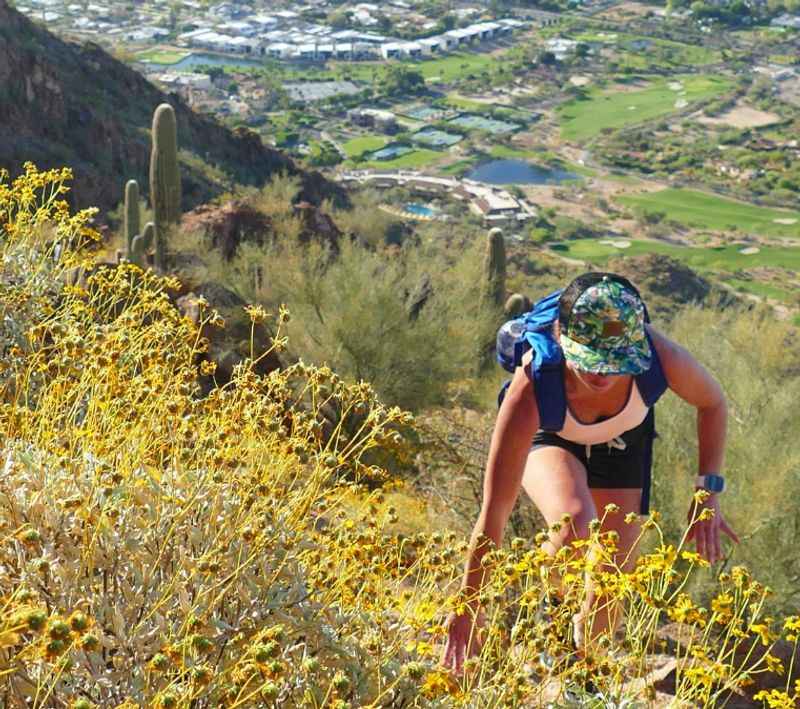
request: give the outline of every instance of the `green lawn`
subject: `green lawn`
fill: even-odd
[[[480,53],[453,53],[441,58],[407,62],[405,63],[419,70],[427,81],[433,81],[448,83],[460,80],[470,74],[482,72],[500,59],[496,56]]]
[[[454,93],[452,93],[447,96],[447,103],[457,109],[470,112],[485,112],[489,111],[494,107],[493,105],[469,99]]]
[[[136,55],[136,59],[140,61],[146,61],[157,64],[168,65],[176,64],[190,54],[190,52],[184,51],[169,51],[154,49],[150,49]]]
[[[653,211],[665,213],[667,217],[691,227],[719,230],[737,230],[744,233],[781,237],[798,237],[800,233],[800,212],[767,208],[727,199],[708,193],[693,190],[672,188],[656,192],[618,197],[619,202],[630,207],[638,207]],[[777,224],[774,219],[797,219],[795,224]]]
[[[738,290],[764,297],[782,301],[788,300],[792,294],[789,290],[767,283],[741,279],[731,278],[725,280],[725,283]]]
[[[797,57],[792,55],[776,54],[771,56],[770,54],[769,61],[773,63],[785,65],[794,65],[797,61]]]
[[[419,149],[390,160],[362,162],[350,164],[348,162],[344,165],[363,169],[390,170],[403,169],[424,167],[443,158],[443,153],[426,149]]]
[[[762,247],[758,253],[749,255],[740,253],[741,246],[708,247],[710,248],[680,246],[657,241],[633,240],[629,248],[621,249],[611,245],[600,243],[603,239],[577,239],[553,244],[554,251],[568,257],[595,263],[603,263],[613,256],[653,253],[668,255],[681,261],[698,270],[733,272],[737,270],[761,266],[779,266],[800,271],[800,248],[772,247]]]
[[[439,172],[446,175],[461,175],[469,171],[475,167],[479,161],[477,157],[473,157],[460,160],[444,167],[439,169]]]
[[[598,175],[598,171],[580,164],[568,161],[562,161],[563,165],[563,169],[573,172],[584,177],[595,177]]]
[[[681,102],[691,103],[699,100],[718,96],[733,87],[731,80],[707,76],[681,75],[655,81],[644,89],[630,91],[589,89],[586,99],[575,99],[559,107],[557,112],[560,119],[562,136],[569,140],[583,140],[593,137],[606,128],[616,129],[650,120],[681,110],[686,107]],[[673,90],[669,85],[681,82],[683,90]]]
[[[527,150],[515,148],[500,144],[496,144],[489,149],[489,154],[493,157],[500,159],[518,159],[522,160],[531,159],[542,159],[542,155],[541,151]]]
[[[365,153],[374,151],[383,147],[388,141],[387,137],[375,135],[367,135],[351,139],[342,144],[342,147],[349,158],[357,158]]]
[[[444,57],[418,60],[404,60],[392,63],[371,61],[359,62],[346,62],[336,61],[328,63],[331,69],[327,74],[333,76],[368,82],[379,81],[388,67],[395,63],[401,63],[420,72],[427,81],[449,83],[455,83],[471,74],[479,73],[501,60],[497,55],[493,56],[481,53],[451,53]],[[321,79],[323,75],[315,75],[313,79]]]
[[[610,46],[614,46],[631,53],[631,58],[638,57],[642,64],[647,64],[656,59],[654,50],[662,49],[666,51],[670,59],[667,65],[686,65],[699,66],[719,61],[721,55],[718,51],[699,46],[663,39],[642,36],[624,33],[604,32],[582,32],[569,35],[575,40],[585,42],[598,42]],[[646,40],[651,44],[642,50],[628,49],[629,44],[637,40]]]

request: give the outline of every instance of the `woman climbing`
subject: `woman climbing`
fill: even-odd
[[[617,559],[626,571],[635,564],[640,525],[623,523],[626,513],[646,514],[649,506],[650,453],[654,434],[652,404],[667,387],[696,409],[699,458],[695,489],[707,489],[710,494],[702,505],[714,511],[712,518],[694,522],[688,537],[695,540],[698,553],[711,563],[721,559],[721,533],[739,541],[720,511],[719,495],[724,487],[722,475],[727,415],[726,400],[718,383],[691,354],[650,326],[638,290],[627,280],[612,273],[588,273],[578,277],[561,292],[551,296],[554,323],[547,325],[545,347],[528,349],[516,368],[497,415],[485,472],[482,506],[472,534],[462,587],[472,601],[467,612],[447,618],[448,638],[442,659],[445,666],[460,673],[464,659],[479,650],[479,640],[474,626],[480,616],[478,597],[484,582],[481,558],[493,547],[500,547],[504,530],[521,488],[525,490],[552,530],[566,512],[572,522],[551,533],[543,548],[551,555],[576,539],[589,537],[589,523],[612,502],[622,513],[605,517],[604,528],[619,534]],[[575,637],[594,638],[617,624],[587,590],[586,604],[574,619]]]

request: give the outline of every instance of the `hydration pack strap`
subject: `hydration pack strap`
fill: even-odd
[[[643,467],[643,483],[640,514],[644,515],[649,514],[649,505],[650,501],[653,453],[653,447],[654,439],[658,436],[655,427],[655,411],[651,408],[646,418],[648,422],[647,431],[645,435],[644,447],[642,463]]]
[[[661,396],[668,389],[668,384],[659,358],[651,337],[647,332],[647,337],[652,354],[651,365],[647,371],[641,374],[636,376],[636,382],[643,401],[647,407],[652,407]]]
[[[538,366],[534,366],[534,362],[530,363],[533,377],[534,389],[540,419],[539,428],[549,432],[558,432],[563,428],[566,412],[566,396],[563,379],[562,362],[547,363],[543,363]]]

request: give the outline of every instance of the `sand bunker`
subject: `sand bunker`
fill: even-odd
[[[746,247],[744,248],[739,250],[739,254],[740,253],[744,255],[751,255],[759,253],[760,249],[757,247]]]
[[[726,112],[714,117],[702,116],[697,120],[702,123],[708,125],[726,125],[738,128],[752,128],[768,126],[781,120],[777,114],[759,110],[743,104],[738,104]]]
[[[791,225],[796,224],[798,220],[795,218],[776,218],[772,220],[775,224],[787,225]]]
[[[685,99],[680,98],[676,101],[674,105],[675,108],[680,109],[685,107],[688,105],[688,101]]]
[[[674,91],[680,91],[684,89],[684,85],[680,82],[674,81],[668,83],[668,88]]]
[[[590,78],[586,76],[575,75],[577,76],[572,76],[569,80],[570,84],[579,87],[588,85],[590,82]]]
[[[624,240],[601,240],[597,243],[604,245],[612,246],[612,247],[620,249],[625,249],[631,247],[631,242]]]

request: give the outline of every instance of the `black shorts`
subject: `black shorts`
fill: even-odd
[[[650,479],[649,470],[653,426],[650,412],[644,422],[635,428],[623,433],[620,437],[625,443],[625,448],[610,446],[606,443],[596,444],[589,447],[563,439],[557,434],[540,430],[535,434],[532,446],[556,446],[572,453],[586,468],[588,488],[649,488]]]

